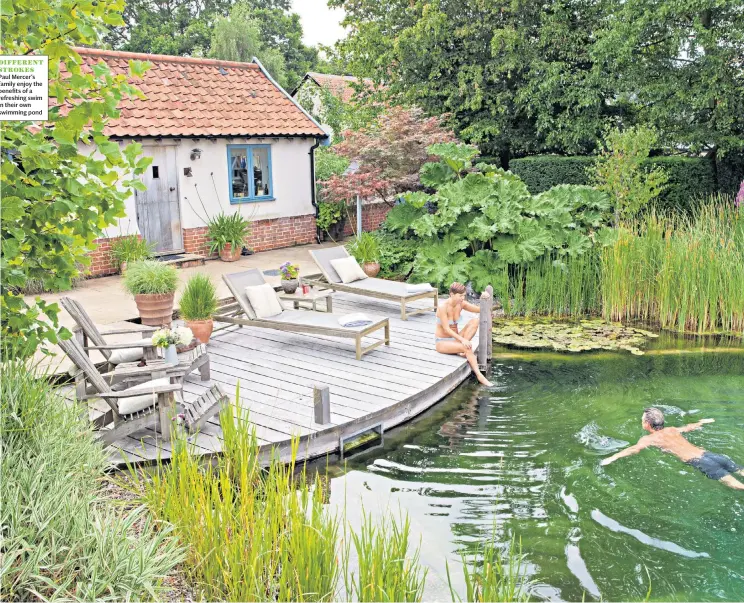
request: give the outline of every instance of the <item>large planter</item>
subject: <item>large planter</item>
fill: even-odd
[[[299,279],[290,279],[286,280],[282,279],[280,283],[283,290],[286,294],[291,294],[295,293],[299,285]]]
[[[139,314],[143,325],[160,327],[162,326],[171,327],[174,302],[174,293],[167,294],[141,294],[135,295],[135,301],[138,308]]]
[[[242,247],[237,247],[233,249],[231,244],[226,244],[220,251],[220,260],[227,262],[232,262],[236,261],[241,258]]]
[[[213,331],[213,320],[211,319],[204,320],[186,321],[186,325],[192,332],[195,338],[201,343],[206,344],[209,340]]]
[[[379,274],[381,267],[379,262],[369,262],[361,264],[362,269],[368,277],[374,278]]]

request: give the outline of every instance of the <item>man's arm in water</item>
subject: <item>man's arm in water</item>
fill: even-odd
[[[703,419],[697,422],[693,423],[677,428],[679,432],[687,432],[699,429],[705,424],[712,423],[716,421],[711,418],[709,419]]]
[[[608,465],[618,459],[636,454],[650,445],[645,435],[634,445],[630,446],[615,454],[601,461],[600,465],[604,466]]]

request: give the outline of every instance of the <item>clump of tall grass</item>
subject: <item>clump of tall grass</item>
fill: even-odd
[[[744,334],[744,211],[725,200],[700,206],[691,216],[652,212],[620,227],[616,243],[604,249],[602,259],[602,286],[603,316],[609,320],[640,320],[659,324],[662,328],[699,333],[719,331]]]
[[[348,568],[349,554],[346,550],[345,585],[347,595],[352,595],[360,602],[371,602],[422,601],[427,570],[421,568],[419,561],[419,549],[415,550],[412,557],[408,556],[410,528],[410,521],[406,516],[399,524],[392,515],[385,517],[382,522],[375,524],[370,515],[364,512],[360,532],[351,534],[358,561],[358,571],[349,573]]]
[[[601,263],[599,254],[594,250],[589,250],[583,254],[573,257],[568,257],[559,262],[548,255],[527,265],[507,267],[494,276],[494,290],[496,295],[500,297],[506,315],[533,315],[566,316],[575,318],[599,312],[601,308],[601,290],[599,286],[601,275]]]
[[[498,545],[495,528],[489,539],[479,545],[470,558],[463,554],[461,558],[463,575],[465,586],[465,601],[470,603],[491,602],[529,602],[529,581],[525,578],[522,565],[523,559],[521,544],[512,539],[507,550],[503,551]],[[448,564],[446,570],[452,601],[460,602],[463,600],[454,590]]]
[[[49,384],[37,368],[21,360],[6,360],[2,365],[0,392],[1,459],[0,463],[2,508],[0,517],[3,533],[0,599],[4,601],[51,600],[112,601],[157,599],[162,591],[162,579],[182,559],[182,553],[166,527],[156,531],[142,507],[129,511],[116,506],[102,494],[101,478],[108,465],[106,454],[78,413]],[[13,358],[13,354],[3,348],[3,359]]]

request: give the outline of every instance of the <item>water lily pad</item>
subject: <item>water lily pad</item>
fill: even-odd
[[[576,353],[595,350],[627,351],[634,355],[643,355],[642,347],[649,338],[659,337],[658,335],[645,330],[605,322],[601,320],[583,320],[578,323],[558,322],[547,319],[525,318],[506,319],[498,318],[493,321],[493,342],[510,347],[533,349],[549,349],[560,352]]]

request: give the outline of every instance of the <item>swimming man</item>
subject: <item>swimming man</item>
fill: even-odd
[[[644,411],[642,418],[642,428],[650,433],[641,437],[637,443],[603,460],[600,465],[605,466],[620,458],[630,456],[648,447],[656,447],[677,457],[684,462],[698,469],[709,478],[717,480],[731,488],[744,491],[744,483],[736,479],[732,474],[744,475],[744,469],[727,456],[709,452],[688,442],[681,434],[701,428],[705,424],[714,422],[714,419],[703,419],[697,422],[680,427],[664,427],[664,415],[659,409],[649,408]]]

